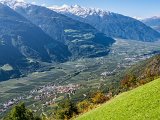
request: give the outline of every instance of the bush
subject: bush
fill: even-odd
[[[137,86],[137,81],[136,76],[131,74],[127,74],[127,76],[126,74],[124,78],[121,82],[121,85],[122,89],[127,89],[125,90],[131,89]]]
[[[108,99],[109,101],[109,98],[105,96],[102,92],[99,91],[97,92],[92,95],[93,97],[92,96],[91,101],[95,104],[101,104],[107,101]]]
[[[81,113],[87,112],[88,111],[94,108],[94,106],[91,102],[87,100],[84,100],[82,101],[77,104],[78,111]]]

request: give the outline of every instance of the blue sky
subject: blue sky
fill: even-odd
[[[70,5],[74,5],[76,4],[87,7],[95,7],[105,9],[114,12],[123,14],[128,16],[144,18],[154,16],[160,16],[160,0],[26,0],[24,1],[31,2],[35,2],[36,4],[43,5],[41,4],[48,6],[57,5],[61,5],[65,4]]]

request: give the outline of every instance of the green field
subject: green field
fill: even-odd
[[[158,79],[145,85],[137,88],[128,92],[119,95],[108,102],[97,108],[83,115],[78,117],[76,120],[160,120],[160,79]]]

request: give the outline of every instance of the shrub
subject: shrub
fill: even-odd
[[[98,91],[99,92],[94,93],[92,99],[91,97],[91,101],[95,104],[101,104],[107,101],[108,99],[109,101],[109,98],[105,96],[102,92]]]
[[[81,113],[87,112],[88,111],[94,108],[94,105],[88,100],[84,100],[80,102],[77,104],[78,111]]]

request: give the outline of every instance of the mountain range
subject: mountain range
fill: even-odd
[[[160,17],[156,16],[153,17],[144,19],[143,18],[142,22],[156,30],[160,32]]]
[[[101,33],[93,27],[91,25],[77,21],[63,15],[57,13],[44,7],[33,5],[28,6],[30,7],[23,7],[23,6],[15,8],[15,11],[22,15],[33,23],[38,26],[47,34],[51,37],[56,39],[58,41],[63,43],[68,46],[68,48],[72,55],[72,59],[75,59],[83,57],[96,57],[100,56],[107,55],[108,51],[108,46],[110,46],[114,41],[113,39],[108,37],[103,33]]]
[[[0,60],[1,72],[0,76],[2,76],[0,80],[12,78],[18,74],[19,75],[24,71],[33,71],[39,67],[41,62],[49,62],[47,63],[56,62],[64,62],[70,60],[74,60],[79,58],[90,57],[99,57],[107,55],[109,51],[109,47],[113,44],[115,40],[111,38],[106,36],[105,34],[100,32],[90,25],[88,24],[77,21],[48,9],[48,8],[43,7],[16,1],[6,2],[7,1],[0,3],[0,26],[1,44],[0,48],[1,50],[0,54],[1,58]],[[7,70],[2,66],[7,66],[5,65],[12,67],[12,70]],[[15,75],[12,75],[16,69]],[[3,76],[8,76],[7,78]]]
[[[29,3],[16,1],[12,0],[1,0],[0,3],[0,80],[4,80],[20,76],[37,70],[43,66],[43,63],[56,63],[65,62],[71,60],[75,60],[81,58],[90,58],[106,56],[110,51],[110,49],[115,41],[113,38],[123,38],[127,40],[131,39],[141,41],[150,42],[158,40],[160,37],[160,33],[147,26],[143,23],[139,21],[129,17],[114,13],[99,9],[91,8],[85,8],[77,5],[75,6],[50,7],[48,8],[42,6],[34,5]]]
[[[49,7],[49,9],[65,15],[77,20],[87,23],[93,26],[99,30],[100,31],[104,33],[108,36],[119,38],[130,39],[134,40],[147,41],[154,41],[158,39],[159,39],[160,35],[159,33],[147,26],[143,23],[133,18],[119,14],[115,13],[105,10],[93,8],[88,8],[82,7],[78,5],[72,6],[65,5],[61,6],[55,6]]]

